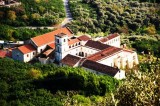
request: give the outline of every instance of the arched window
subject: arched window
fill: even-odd
[[[64,38],[64,43],[66,41]]]

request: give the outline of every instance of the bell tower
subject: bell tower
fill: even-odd
[[[68,36],[66,34],[62,33],[61,33],[55,36],[55,60],[56,62],[60,62],[67,54],[68,48],[69,50],[68,43]]]

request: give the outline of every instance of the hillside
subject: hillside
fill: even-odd
[[[71,67],[60,67],[54,64],[41,64],[37,62],[33,64],[29,63],[24,63],[19,61],[15,61],[9,58],[0,58],[0,106],[160,106],[160,32],[160,7],[159,0],[86,0],[69,0],[69,4],[73,17],[72,23],[68,24],[69,27],[76,35],[84,33],[90,34],[92,37],[107,36],[108,34],[118,32],[121,36],[121,43],[124,48],[134,50],[138,53],[139,64],[132,69],[126,68],[126,79],[120,80],[115,79],[107,75],[98,75],[87,71],[80,67],[75,68]],[[10,40],[14,41],[19,40],[26,40],[30,38],[52,31],[46,28],[42,29],[28,29],[22,27],[29,26],[45,26],[59,24],[65,16],[64,6],[62,0],[18,0],[22,2],[21,6],[10,8],[0,8],[0,40]],[[3,45],[0,49],[3,49]]]
[[[22,4],[19,6],[9,8],[7,7],[0,7],[0,23],[12,26],[45,26],[54,25],[61,22],[65,16],[65,12],[63,2],[62,0],[27,0],[19,0]]]
[[[120,2],[117,0],[112,1],[108,0],[80,0],[76,1],[74,0],[70,0],[69,2],[74,21],[69,25],[68,26],[75,30],[74,31],[74,32],[78,32],[78,31],[82,32],[91,33],[97,33],[101,32],[106,33],[111,33],[116,32],[129,34],[128,33],[144,34],[143,33],[151,34],[155,34],[160,32],[160,4],[156,3],[152,3],[146,2],[139,3],[138,1],[133,1],[121,0]]]

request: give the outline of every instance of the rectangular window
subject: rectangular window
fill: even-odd
[[[57,43],[59,43],[59,39],[57,39]]]

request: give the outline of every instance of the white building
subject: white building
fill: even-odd
[[[125,78],[125,71],[121,70],[124,69],[129,68],[133,68],[133,66],[138,64],[138,62],[137,53],[133,51],[127,50],[120,48],[120,35],[116,33],[103,38],[98,39],[97,41],[93,40],[91,40],[91,37],[86,35],[78,36],[80,37],[73,36],[73,33],[67,28],[62,28],[55,31],[39,36],[32,38],[31,37],[30,45],[25,45],[14,50],[13,49],[12,55],[13,59],[18,60],[25,62],[27,62],[31,60],[36,56],[40,62],[44,64],[56,62],[62,66],[69,65],[67,66],[78,67],[82,67],[87,70],[88,70],[97,74],[105,74],[109,75],[118,79],[122,79]]]
[[[24,62],[28,62],[33,59],[36,55],[36,48],[35,48],[30,44],[28,45],[21,46],[17,48],[12,51],[12,58],[15,60],[19,60]]]
[[[68,35],[68,37],[72,36],[73,33],[69,30],[71,29],[65,28],[61,28],[59,29],[45,34],[35,37],[31,38],[29,46],[28,44],[26,45],[24,45],[14,49],[12,52],[12,58],[15,60],[19,60],[24,62],[28,62],[32,60],[33,58],[34,60],[34,57],[42,54],[42,56],[44,52],[49,49],[54,49],[55,47],[54,43],[55,41],[55,35],[59,34],[60,33],[64,33]],[[45,59],[43,58],[41,59],[40,57],[39,60],[44,60],[47,59],[47,56]],[[34,55],[31,55],[33,51],[33,47],[34,49]],[[43,63],[48,63],[46,62],[40,61]],[[48,55],[50,55],[49,53]]]

